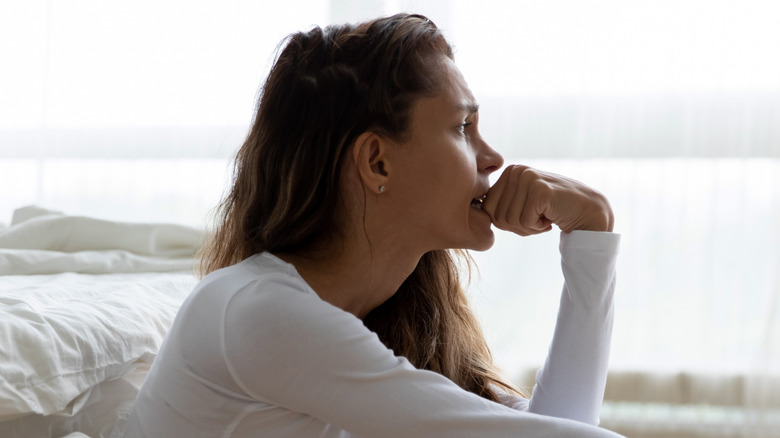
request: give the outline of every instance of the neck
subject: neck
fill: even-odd
[[[276,254],[279,258],[293,265],[301,276],[318,295],[321,299],[362,319],[372,310],[391,297],[415,268],[421,255],[402,247],[395,239],[384,239],[387,241],[369,243],[365,240],[348,242],[337,251],[319,251],[313,256],[293,254]]]

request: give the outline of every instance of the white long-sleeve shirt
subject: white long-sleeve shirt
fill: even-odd
[[[595,427],[604,391],[612,325],[615,262],[619,241],[617,234],[577,231],[561,235],[560,247],[565,281],[557,324],[547,360],[537,376],[537,384],[530,400],[505,396],[500,405],[466,391],[438,373],[414,368],[405,358],[395,356],[360,319],[320,299],[292,266],[267,253],[257,254],[236,265],[213,272],[203,279],[184,303],[139,394],[126,429],[127,438],[148,437],[341,437],[422,437],[556,437],[615,437],[619,435]]]

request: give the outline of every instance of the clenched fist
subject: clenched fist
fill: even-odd
[[[614,215],[607,199],[599,192],[577,181],[558,175],[541,171],[523,165],[508,165],[494,186],[490,188],[481,208],[488,214],[496,227],[523,236],[538,234],[551,230],[554,223],[565,233],[575,230],[612,231],[614,224]]]

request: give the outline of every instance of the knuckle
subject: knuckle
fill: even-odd
[[[504,170],[502,173],[501,178],[510,178],[517,170],[517,165],[508,165]]]
[[[525,168],[520,174],[520,180],[528,184],[532,183],[541,179],[540,172],[535,169],[531,168]]]
[[[500,214],[496,217],[496,221],[498,227],[503,229],[510,227],[510,224],[507,217],[506,213],[505,212]]]

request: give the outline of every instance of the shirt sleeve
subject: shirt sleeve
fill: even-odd
[[[516,411],[463,390],[440,374],[414,368],[406,359],[396,356],[380,342],[377,336],[366,328],[358,318],[321,300],[306,289],[305,282],[281,276],[248,286],[234,295],[226,310],[223,325],[223,357],[237,386],[253,399],[312,416],[356,435],[370,437],[518,437],[583,438],[618,437],[612,432],[569,420]]]
[[[599,415],[605,389],[613,323],[613,299],[615,287],[615,265],[619,247],[620,235],[608,232],[574,231],[561,234],[560,247],[562,268],[565,282],[563,289],[555,331],[544,366],[538,371],[532,396],[527,405],[519,404],[520,409],[527,408],[528,412],[570,419],[594,425],[599,424]]]

